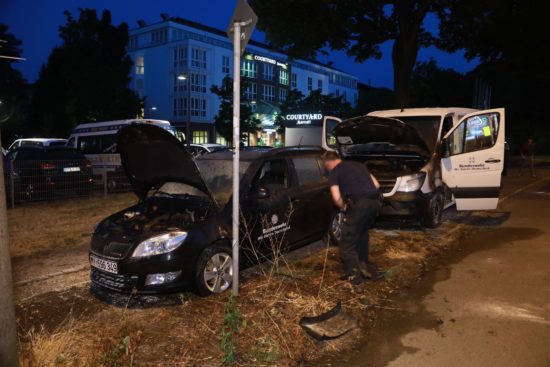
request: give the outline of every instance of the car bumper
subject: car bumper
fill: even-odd
[[[402,218],[412,218],[419,217],[428,204],[430,198],[430,194],[425,194],[420,191],[413,192],[398,192],[388,197],[384,197],[382,210],[381,211],[381,215],[385,217]]]

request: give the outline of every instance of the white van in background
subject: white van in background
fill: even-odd
[[[92,164],[93,173],[97,175],[101,175],[105,172],[113,172],[120,168],[121,164],[120,160],[120,156],[117,151],[117,134],[120,129],[131,124],[151,124],[162,128],[170,132],[181,141],[183,140],[183,134],[170,124],[170,122],[165,120],[141,119],[130,119],[126,120],[118,120],[78,124],[73,130],[66,145],[76,148],[81,151]]]

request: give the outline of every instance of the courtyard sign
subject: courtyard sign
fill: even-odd
[[[285,127],[301,127],[318,126],[322,126],[323,117],[323,113],[292,113],[284,115],[286,120]]]

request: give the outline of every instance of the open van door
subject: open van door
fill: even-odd
[[[323,120],[322,135],[322,147],[326,150],[332,151],[336,151],[336,140],[332,133],[333,128],[337,125],[342,122],[342,119],[336,117],[330,116],[324,116]]]
[[[441,168],[443,181],[451,191],[456,201],[457,210],[491,210],[497,208],[501,182],[501,177],[504,161],[505,127],[505,112],[503,108],[473,112],[463,117],[447,134],[441,142]]]

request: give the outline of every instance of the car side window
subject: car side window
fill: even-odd
[[[450,155],[472,152],[490,148],[496,143],[498,135],[499,125],[499,113],[490,113],[473,116],[463,121],[451,134],[448,138],[449,150]]]
[[[298,180],[300,186],[316,183],[323,182],[323,177],[318,161],[316,157],[298,157],[292,159],[296,172]]]
[[[266,187],[271,193],[276,193],[284,190],[288,188],[288,170],[286,161],[283,159],[278,159],[264,162],[257,176],[254,181],[254,188]]]

